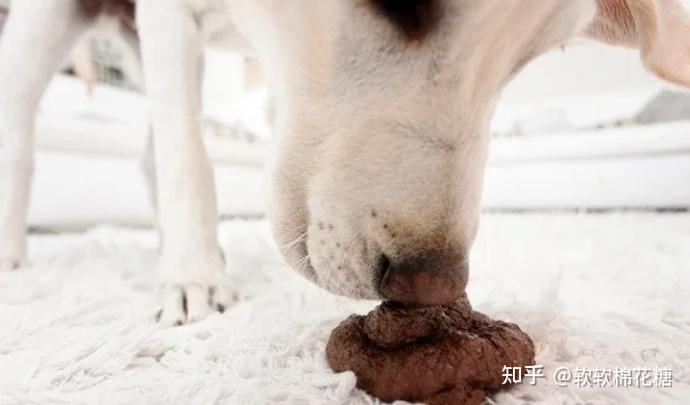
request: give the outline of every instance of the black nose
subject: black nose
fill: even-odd
[[[467,283],[468,267],[463,256],[453,252],[431,252],[400,258],[391,258],[382,254],[379,259],[379,292],[384,299],[410,304],[427,306],[448,304],[456,302],[463,294]]]

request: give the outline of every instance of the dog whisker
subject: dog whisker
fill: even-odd
[[[308,231],[306,231],[300,235],[295,239],[291,242],[289,242],[282,246],[280,250],[283,255],[284,255],[291,249],[306,239],[308,235]]]

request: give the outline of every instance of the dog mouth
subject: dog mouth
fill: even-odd
[[[382,282],[388,271],[391,263],[389,257],[385,254],[381,254],[378,259],[376,264],[375,271],[373,279],[373,287],[377,294],[379,296],[383,299],[380,289]]]

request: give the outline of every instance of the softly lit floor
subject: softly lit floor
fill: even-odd
[[[353,375],[334,375],[328,368],[323,353],[330,330],[351,312],[367,312],[375,303],[336,298],[308,284],[285,267],[274,252],[265,221],[233,221],[222,224],[220,233],[241,299],[231,310],[194,325],[158,330],[153,321],[156,303],[153,266],[156,255],[156,234],[152,231],[104,227],[77,234],[35,235],[31,237],[32,268],[24,271],[0,274],[0,403],[192,403],[263,404],[272,402],[365,404],[377,402],[355,388]],[[544,404],[565,403],[628,404],[637,403],[682,404],[690,397],[690,214],[626,214],[582,215],[571,214],[485,215],[473,256],[469,295],[476,308],[494,317],[517,322],[535,339],[538,363],[544,366],[547,378],[492,397],[499,404],[535,403]],[[672,368],[672,388],[598,388],[558,387],[550,377],[559,368]]]

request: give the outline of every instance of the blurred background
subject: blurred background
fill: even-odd
[[[30,269],[0,275],[0,403],[221,403],[242,404],[297,403],[378,404],[355,387],[354,376],[333,374],[325,362],[324,345],[332,328],[349,314],[367,312],[376,304],[335,297],[290,272],[273,244],[265,217],[269,156],[276,140],[267,123],[269,95],[252,59],[206,48],[204,138],[214,163],[220,210],[219,238],[239,301],[225,312],[194,325],[157,331],[151,328],[157,306],[155,265],[158,243],[147,183],[146,149],[149,130],[136,35],[116,24],[105,25],[80,40],[47,90],[37,118],[35,175],[30,214]],[[538,359],[549,373],[560,367],[672,367],[674,389],[601,389],[524,384],[494,403],[687,404],[690,397],[690,248],[690,93],[660,81],[644,70],[636,52],[578,40],[533,61],[506,89],[492,125],[491,155],[486,174],[482,224],[472,254],[468,294],[474,307],[494,317],[517,323],[537,341]],[[0,0],[0,31],[6,14],[7,0]]]
[[[536,211],[616,211],[621,210],[686,211],[690,206],[690,92],[663,82],[645,71],[635,51],[615,48],[580,40],[535,59],[507,88],[493,123],[493,141],[486,179],[484,205],[487,211],[531,212]],[[147,109],[135,37],[116,26],[89,33],[77,46],[47,92],[41,106],[37,128],[37,165],[30,220],[33,227],[57,230],[83,228],[102,223],[138,226],[150,226],[153,217],[141,161],[148,137]],[[215,165],[221,215],[225,218],[264,216],[266,190],[266,159],[274,140],[267,122],[267,93],[254,62],[241,56],[208,48],[205,81],[205,138]],[[4,21],[8,0],[0,0],[0,21]]]

